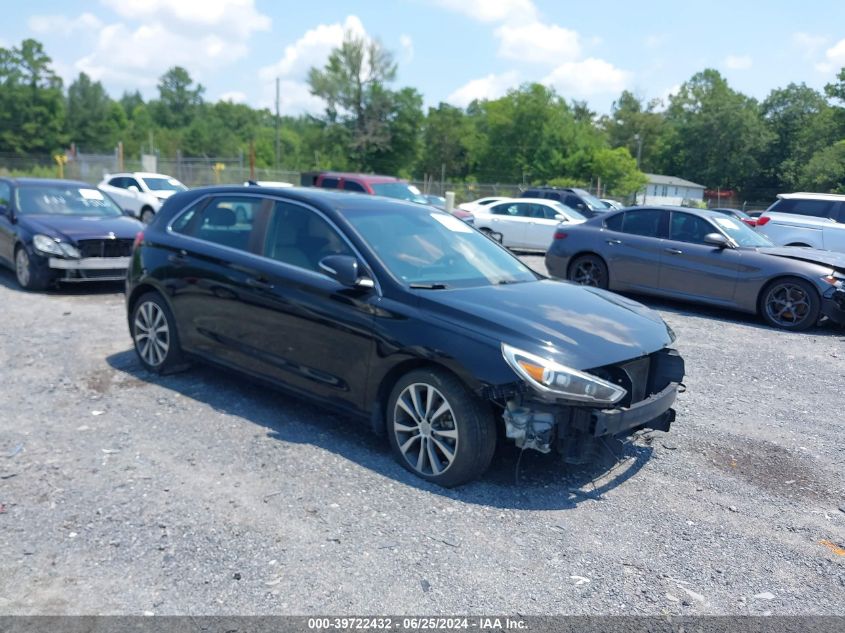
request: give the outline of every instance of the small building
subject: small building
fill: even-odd
[[[704,198],[705,186],[678,177],[646,173],[648,180],[645,188],[636,194],[636,203],[642,205],[646,204],[655,205],[682,205],[691,202],[701,203]]]

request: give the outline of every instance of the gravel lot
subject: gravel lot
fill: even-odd
[[[163,378],[144,373],[131,350],[120,287],[73,288],[38,295],[19,292],[10,273],[2,271],[0,283],[0,614],[452,614],[456,613],[583,614],[845,614],[845,344],[845,329],[826,326],[798,335],[771,330],[750,316],[648,300],[671,323],[688,366],[687,392],[679,398],[678,419],[671,433],[645,433],[628,444],[610,446],[622,458],[580,469],[565,468],[554,456],[525,452],[516,475],[518,452],[510,446],[500,449],[488,474],[480,481],[449,492],[416,479],[393,461],[386,444],[363,427],[299,401],[254,386],[247,380],[204,367]],[[530,264],[542,268],[541,258],[527,257]]]

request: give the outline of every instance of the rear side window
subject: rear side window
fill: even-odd
[[[115,177],[110,180],[109,183],[112,186],[119,188],[126,188],[126,179],[123,177]]]
[[[9,184],[5,182],[0,182],[0,205],[8,206],[11,195],[11,188]]]
[[[641,210],[637,211],[630,211],[625,213],[622,225],[622,232],[630,234],[653,237],[658,237],[660,234],[660,225],[664,212],[657,210]]]
[[[325,188],[337,188],[340,181],[336,178],[323,178],[320,183],[320,187]]]
[[[246,252],[260,253],[261,248],[259,241],[267,221],[268,210],[263,205],[266,199],[254,197],[221,196],[213,199],[200,212],[196,206],[178,218],[171,227],[175,231],[211,243]]]
[[[309,209],[285,202],[276,202],[264,247],[264,255],[277,261],[315,272],[323,272],[319,267],[319,262],[324,258],[331,255],[354,255],[338,232],[320,215]]]
[[[366,193],[365,188],[360,184],[354,181],[346,180],[344,183],[344,190],[356,192]]]
[[[491,208],[491,214],[515,217],[524,217],[528,215],[529,207],[532,206],[524,203],[508,203],[497,205]]]
[[[774,212],[795,214],[821,218],[830,216],[836,202],[827,200],[813,200],[790,198],[792,199],[781,199],[771,206],[769,210]]]

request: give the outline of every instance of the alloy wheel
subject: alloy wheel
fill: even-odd
[[[140,305],[136,312],[134,324],[135,342],[138,352],[145,362],[154,367],[161,365],[166,359],[170,346],[170,332],[166,317],[161,307],[151,301],[146,301]]]
[[[25,288],[29,286],[31,279],[30,263],[28,255],[23,247],[18,249],[15,259],[15,267],[17,279],[20,285]]]
[[[811,312],[810,298],[802,287],[796,284],[786,282],[774,286],[766,296],[765,307],[768,317],[776,324],[786,327],[793,327],[803,322]]]
[[[600,287],[602,280],[602,272],[595,262],[590,260],[582,260],[576,264],[573,270],[571,280],[576,283],[594,287]]]
[[[404,389],[398,397],[393,415],[393,428],[399,449],[403,457],[416,472],[425,475],[440,475],[450,468],[455,459],[458,447],[459,433],[452,407],[442,393],[432,386],[424,383],[413,383]]]

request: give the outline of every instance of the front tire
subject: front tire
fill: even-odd
[[[406,469],[422,478],[445,487],[453,487],[476,479],[488,468],[496,446],[496,428],[491,411],[455,376],[445,371],[434,369],[419,369],[408,373],[394,386],[388,402],[387,413],[388,436],[396,459]]]
[[[35,268],[25,247],[21,245],[15,250],[15,274],[17,282],[22,289],[31,291],[42,290],[48,285]]]
[[[173,315],[163,298],[158,293],[150,292],[140,297],[133,307],[130,323],[131,332],[136,353],[143,366],[149,371],[160,374],[175,370],[184,363]]]
[[[819,294],[813,286],[806,281],[796,278],[783,278],[774,281],[765,288],[761,295],[758,308],[763,319],[770,326],[792,331],[802,331],[814,326],[819,320],[821,305]]]
[[[577,258],[570,264],[567,276],[569,280],[577,284],[600,288],[606,290],[609,286],[609,276],[607,266],[603,260],[599,257],[594,255],[585,255]]]

